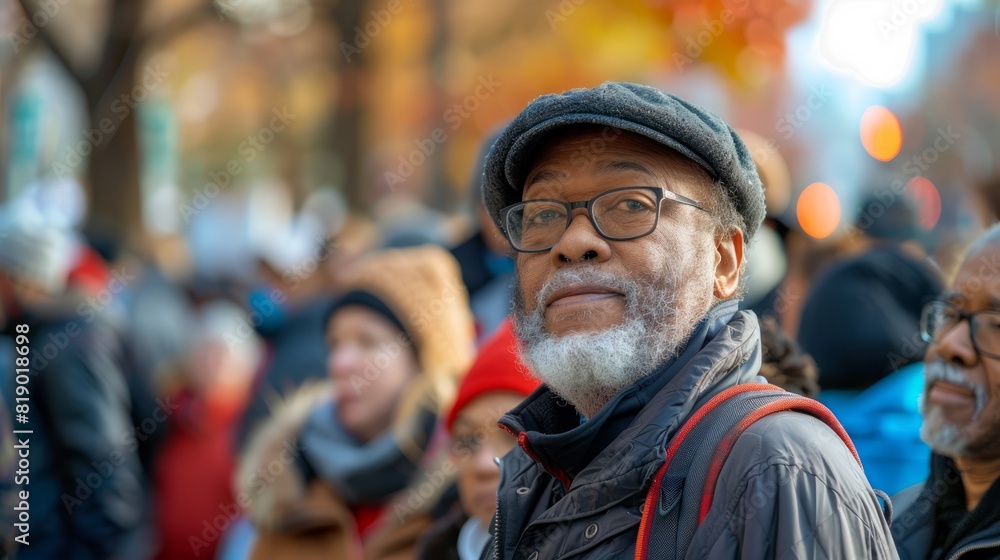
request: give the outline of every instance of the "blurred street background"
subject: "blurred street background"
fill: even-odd
[[[647,83],[707,107],[738,128],[753,152],[767,189],[768,219],[751,254],[751,287],[745,304],[812,355],[825,398],[833,409],[922,358],[918,319],[922,303],[954,273],[964,246],[1000,216],[1000,3],[995,0],[581,0],[0,0],[0,240],[6,260],[34,272],[9,273],[0,308],[5,331],[61,301],[61,322],[91,330],[88,347],[115,348],[124,386],[119,419],[80,429],[78,442],[103,429],[122,436],[90,447],[94,454],[60,486],[45,490],[43,464],[61,456],[38,447],[31,491],[55,495],[53,510],[32,509],[33,536],[52,516],[85,515],[95,506],[90,470],[103,482],[132,468],[134,491],[116,490],[118,523],[143,529],[124,538],[115,555],[141,541],[158,558],[213,557],[241,515],[232,481],[248,436],[281,400],[307,381],[326,378],[325,312],[364,256],[378,250],[432,244],[451,249],[462,268],[479,341],[491,333],[509,309],[510,249],[480,211],[479,186],[483,153],[500,128],[537,96],[614,80]],[[843,283],[816,292],[831,269],[887,244],[896,246],[935,278],[925,290],[923,275],[903,280],[915,293],[891,287],[873,293],[878,317],[907,317],[900,331],[878,326],[886,344],[856,353],[829,332]],[[910,446],[891,455],[912,457],[913,471],[868,471],[883,486],[924,480],[927,465],[914,398],[882,423],[859,417],[852,433],[863,452],[868,428],[873,465],[886,437]],[[32,341],[32,367],[44,375],[76,335],[62,327]],[[33,392],[32,422],[55,439],[52,426],[80,422],[86,411],[57,420],[60,402]],[[100,468],[116,444],[136,453],[135,465],[113,463],[113,477]],[[14,409],[14,371],[2,379],[5,407]],[[2,527],[5,551],[15,550],[13,519]],[[13,338],[0,351],[5,370],[14,363]],[[14,464],[0,487],[14,499]],[[864,360],[868,370],[838,362],[847,353]],[[866,318],[858,328],[838,326],[836,332],[865,336]],[[13,461],[13,441],[4,441],[3,459]],[[87,391],[67,381],[59,391]]]

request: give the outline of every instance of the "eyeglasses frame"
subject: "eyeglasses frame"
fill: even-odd
[[[627,241],[647,236],[654,232],[658,226],[661,204],[665,200],[670,200],[682,204],[694,207],[711,215],[710,211],[694,200],[664,188],[651,186],[638,185],[620,187],[603,192],[588,200],[582,201],[568,202],[555,199],[531,199],[518,202],[501,209],[500,214],[503,226],[502,231],[515,251],[523,253],[536,253],[548,251],[554,247],[559,241],[545,248],[525,250],[517,247],[507,230],[508,215],[516,208],[534,202],[548,202],[560,204],[566,209],[566,223],[563,234],[567,231],[572,222],[574,210],[578,208],[586,208],[590,222],[599,235],[608,240],[617,241]],[[657,210],[654,223],[650,230],[642,234],[624,237],[616,237],[606,234],[597,223],[593,211],[595,201],[604,196],[617,192],[636,189],[646,189],[651,190],[657,194],[656,206]]]
[[[920,327],[921,338],[926,342],[930,343],[941,342],[926,332],[925,323],[925,316],[931,307],[937,305],[941,305],[949,307],[954,310],[958,317],[958,319],[943,335],[957,327],[963,321],[969,322],[969,337],[976,352],[981,356],[989,357],[995,359],[1000,359],[1000,354],[991,353],[983,351],[976,340],[975,331],[973,327],[973,320],[975,316],[986,313],[991,313],[1000,314],[997,310],[983,310],[971,312],[964,311],[956,305],[946,301],[938,299],[925,304],[921,312]]]

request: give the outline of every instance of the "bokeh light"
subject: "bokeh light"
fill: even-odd
[[[906,188],[917,203],[919,211],[919,222],[921,227],[927,230],[933,229],[937,224],[940,218],[942,210],[942,205],[940,193],[934,184],[928,179],[918,175],[909,181]]]
[[[827,184],[820,182],[815,182],[806,187],[798,198],[796,209],[796,215],[800,225],[804,232],[814,238],[821,239],[828,237],[837,229],[841,216],[841,207],[839,198],[834,190]]]
[[[891,161],[901,150],[903,136],[899,120],[893,112],[884,107],[875,105],[868,108],[864,113],[861,120],[860,131],[862,143],[866,151],[875,159],[885,162]]]

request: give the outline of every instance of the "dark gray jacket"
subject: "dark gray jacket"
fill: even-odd
[[[963,538],[950,550],[934,550],[936,519],[938,504],[951,485],[962,483],[954,469],[940,469],[940,456],[935,455],[932,459],[932,472],[928,483],[919,484],[906,489],[892,497],[896,513],[891,531],[901,560],[928,560],[937,556],[942,560],[994,560],[1000,557],[1000,524],[993,524],[989,528]],[[989,507],[989,503],[982,506]]]
[[[728,387],[754,381],[760,366],[760,338],[756,316],[729,303],[716,307],[697,330],[682,355],[618,395],[595,416],[582,424],[576,412],[543,386],[501,420],[501,424],[518,436],[520,445],[502,459],[492,557],[506,559],[589,559],[632,558],[643,504],[654,474],[664,462],[666,443],[697,406]],[[739,439],[721,472],[710,513],[692,539],[687,558],[795,558],[808,559],[861,558],[897,558],[879,503],[855,460],[836,434],[820,420],[795,412],[781,412],[757,422]]]

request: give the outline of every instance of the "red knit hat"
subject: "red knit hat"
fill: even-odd
[[[451,432],[458,415],[465,406],[483,394],[498,391],[511,391],[524,396],[528,395],[541,383],[531,376],[530,372],[518,357],[512,325],[509,319],[505,319],[494,334],[484,342],[474,362],[460,384],[454,404],[445,420],[447,429]]]

